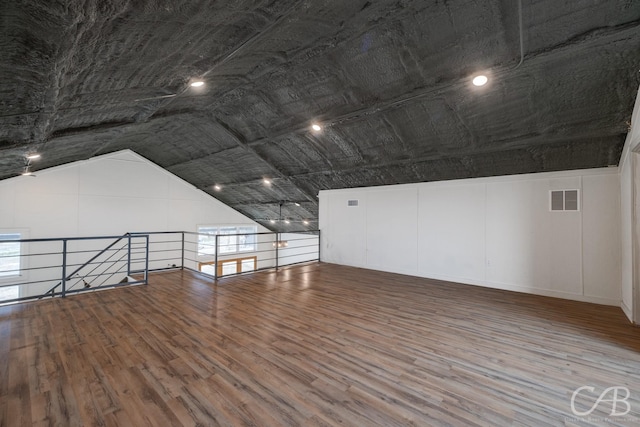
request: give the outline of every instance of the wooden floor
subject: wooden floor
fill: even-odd
[[[640,425],[640,329],[631,326],[618,308],[586,304],[325,264],[312,264],[221,280],[217,283],[186,271],[151,275],[150,284],[0,308],[0,426],[214,426],[218,425],[293,426],[406,426],[453,426]],[[576,388],[587,385],[595,388],[579,393],[575,409],[587,411],[607,387],[622,386],[629,388],[631,413],[610,417],[612,402],[602,401],[589,416],[577,417],[571,412],[571,397]]]

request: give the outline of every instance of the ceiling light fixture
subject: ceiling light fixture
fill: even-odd
[[[200,87],[204,85],[205,84],[204,81],[195,81],[190,84],[191,87]]]
[[[303,224],[305,225],[309,225],[309,221],[307,220],[303,220]]]
[[[296,202],[294,202],[294,205],[298,207],[302,206],[299,204],[301,203]]]
[[[271,219],[270,222],[270,223],[275,224],[276,222],[276,220],[275,219]]]
[[[36,160],[40,158],[42,156],[38,153],[34,152],[35,153],[29,153],[24,157],[29,160]]]
[[[480,86],[484,86],[488,81],[488,80],[487,76],[483,75],[478,75],[474,77],[472,81],[473,85],[480,87]]]
[[[275,248],[284,248],[288,246],[288,241],[283,240],[279,240],[277,241],[272,243],[272,246]]]
[[[213,187],[215,191],[221,191],[222,187],[220,185],[216,184],[217,185],[213,185],[215,186]]]
[[[322,130],[322,128],[319,124],[315,123],[313,125],[312,123],[312,127],[311,125],[313,131],[318,132]]]
[[[266,178],[264,178],[263,181],[264,184],[267,185],[271,185],[272,181],[270,179]]]
[[[288,219],[286,219],[284,220],[285,224],[290,224],[290,220]]]
[[[23,176],[30,176],[35,177],[36,175],[30,170],[30,166],[28,164],[26,167],[25,165],[24,171],[20,174]]]

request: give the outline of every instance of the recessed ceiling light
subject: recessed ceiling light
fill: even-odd
[[[294,202],[294,205],[299,207],[300,205],[301,207],[300,203],[296,202]]]
[[[31,160],[35,160],[40,158],[42,156],[38,153],[30,153],[26,155],[26,159]]]
[[[322,128],[319,124],[315,123],[313,125],[312,123],[312,127],[311,125],[313,131],[318,132],[322,130]]]
[[[487,76],[483,75],[477,75],[479,76],[475,76],[472,81],[473,85],[478,86],[484,86],[488,81],[488,80]]]
[[[272,219],[271,218],[270,223],[275,224],[276,222],[276,220]]]
[[[272,183],[270,179],[266,178],[265,179],[264,177],[263,182],[266,185],[270,185]]]
[[[214,190],[219,191],[223,188],[219,185],[217,184],[213,186]]]
[[[205,84],[204,81],[195,81],[190,84],[191,87],[200,87],[204,85]]]
[[[303,220],[303,224],[306,225],[310,224],[309,223],[309,221],[307,220]]]
[[[290,224],[290,221],[287,219],[286,218],[284,222],[287,224]]]

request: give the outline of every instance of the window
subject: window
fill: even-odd
[[[579,190],[574,189],[572,190],[556,190],[550,191],[550,211],[579,211]]]
[[[19,276],[20,272],[21,246],[21,242],[11,242],[11,240],[17,240],[21,239],[21,233],[7,233],[5,234],[0,234],[0,278]]]
[[[22,250],[20,242],[13,242],[10,240],[18,240],[22,237],[20,233],[0,233],[0,282],[4,280],[9,280],[17,277],[21,275],[21,254]],[[19,286],[0,286],[0,301],[15,299],[20,297],[20,291]]]
[[[198,256],[216,255],[216,239],[215,235],[219,235],[218,242],[220,254],[231,254],[241,252],[256,251],[256,240],[257,226],[221,226],[217,227],[209,226],[200,226],[198,230]]]
[[[257,256],[250,256],[247,257],[219,260],[219,264],[217,274],[219,276],[255,271],[257,268]],[[199,271],[212,275],[216,275],[216,266],[214,261],[209,261],[205,262],[199,262],[198,267]]]

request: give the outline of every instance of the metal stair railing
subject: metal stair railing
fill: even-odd
[[[19,253],[0,254],[0,305],[48,297],[65,296],[70,293],[75,293],[126,285],[141,284],[148,284],[149,235],[139,234],[135,236],[125,233],[125,235],[82,237],[21,239],[1,240],[0,244],[19,245]],[[130,277],[135,269],[135,278]]]
[[[63,279],[42,295],[40,298],[46,297],[49,293],[53,295],[58,287],[62,286],[62,296],[64,297],[66,293],[66,282],[71,280],[72,277],[80,272],[84,268],[98,258],[103,254],[108,251],[120,241],[124,238],[130,235],[127,233],[117,238],[114,242],[113,242],[99,252],[67,276],[66,269],[67,243],[68,239],[63,239]]]

